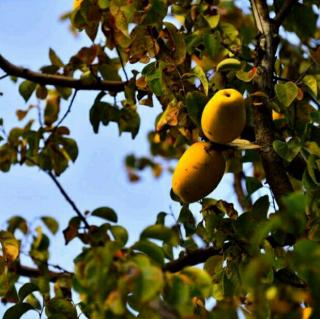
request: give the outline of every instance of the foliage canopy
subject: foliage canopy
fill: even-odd
[[[7,228],[0,231],[0,294],[2,302],[14,304],[4,314],[4,319],[19,318],[28,311],[39,317],[74,319],[81,313],[84,318],[233,318],[262,318],[320,318],[320,209],[319,205],[320,185],[320,51],[319,0],[252,0],[246,11],[232,1],[202,0],[75,0],[73,10],[63,15],[62,19],[69,20],[73,32],[84,32],[92,41],[92,46],[80,48],[65,64],[54,50],[49,50],[49,64],[41,67],[38,72],[13,65],[0,54],[0,67],[4,73],[19,84],[18,91],[27,104],[33,94],[40,100],[39,117],[6,131],[2,118],[0,124],[0,171],[9,172],[15,164],[38,167],[50,177],[75,213],[63,233],[66,243],[78,239],[83,243],[83,252],[74,258],[74,273],[53,269],[49,261],[50,242],[46,232],[57,233],[60,227],[53,217],[45,216],[40,219],[46,228],[38,226],[27,251],[34,263],[34,268],[23,265],[20,248],[30,235],[28,221],[23,216],[14,216],[7,221]],[[149,133],[150,157],[126,156],[126,166],[131,181],[139,180],[139,172],[149,166],[156,177],[164,170],[155,158],[178,159],[189,145],[204,138],[200,123],[203,108],[214,93],[223,88],[234,88],[242,93],[246,100],[247,122],[241,138],[247,140],[238,147],[223,146],[228,172],[234,174],[234,189],[243,211],[237,212],[231,203],[210,197],[201,200],[201,221],[196,221],[188,205],[183,205],[176,223],[171,226],[164,211],[155,216],[156,222],[142,230],[138,241],[128,246],[128,231],[117,223],[117,213],[110,207],[93,208],[90,212],[81,212],[57,179],[78,156],[77,142],[63,122],[67,116],[72,116],[72,105],[78,90],[92,90],[98,92],[87,115],[93,130],[97,135],[101,126],[116,122],[120,133],[129,133],[134,139],[139,132],[140,116],[146,108],[160,102],[163,111],[157,117],[154,130]],[[270,186],[270,196],[262,196],[252,203],[252,195],[266,183]],[[27,120],[34,105],[16,111],[18,121]],[[88,220],[89,215],[99,217],[102,222],[93,224]],[[251,163],[252,173],[242,171],[245,163]],[[110,96],[121,98],[121,104],[110,103]],[[22,286],[17,283],[20,277],[30,278]],[[80,303],[73,303],[75,293],[80,296]],[[272,121],[272,111],[282,115]],[[66,102],[68,106],[65,112],[62,107]]]

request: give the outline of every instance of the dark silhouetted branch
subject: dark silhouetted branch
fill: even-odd
[[[73,209],[76,213],[79,218],[81,219],[85,226],[88,230],[90,229],[90,225],[88,223],[86,219],[74,202],[67,193],[62,186],[56,177],[57,176],[54,176],[52,172],[46,172],[58,188],[60,192]]]
[[[204,262],[209,258],[212,256],[218,255],[222,255],[222,251],[221,249],[217,249],[213,247],[208,247],[210,248],[202,248],[189,252],[185,255],[179,258],[164,265],[163,269],[164,271],[175,272],[181,271],[184,267],[197,265]]]
[[[24,277],[33,278],[37,278],[43,276],[48,276],[50,281],[52,282],[56,282],[59,278],[68,277],[72,277],[74,273],[66,272],[58,272],[52,271],[44,272],[38,269],[27,266],[21,265],[22,264],[19,264],[12,266],[12,270],[19,275]]]
[[[0,76],[0,80],[4,79],[9,76],[9,74],[5,74],[5,75]]]
[[[69,105],[66,112],[65,113],[59,121],[56,126],[57,129],[60,126],[67,116],[71,111],[72,106],[73,104],[78,91],[76,89],[72,97]]]
[[[61,75],[51,74],[42,73],[33,71],[26,68],[16,66],[7,60],[0,54],[0,68],[10,76],[14,76],[28,80],[38,84],[45,85],[51,85],[63,87],[73,88],[77,90],[97,90],[104,91],[119,92],[123,91],[125,86],[125,82],[115,81],[102,81],[88,82],[87,80],[79,79],[74,79],[74,78]]]

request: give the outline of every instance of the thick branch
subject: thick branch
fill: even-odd
[[[37,72],[21,67],[16,66],[7,60],[0,54],[0,68],[7,74],[11,76],[15,76],[21,78],[43,85],[51,85],[63,87],[73,88],[77,90],[104,90],[114,92],[120,92],[124,90],[125,82],[115,81],[97,81],[93,83],[85,80],[80,79],[76,79],[62,75],[48,74]]]
[[[66,277],[72,277],[73,275],[72,273],[66,272],[57,272],[53,271],[43,272],[38,269],[26,266],[19,264],[18,264],[13,267],[13,271],[19,275],[24,277],[33,278],[37,278],[41,276],[48,276],[50,281],[52,282],[56,282],[59,278]]]
[[[274,134],[274,125],[272,120],[271,111],[268,106],[268,99],[257,95],[253,97],[253,116],[256,140],[261,147],[260,153],[267,180],[277,201],[278,205],[281,205],[281,197],[286,194],[292,191],[292,187],[284,166],[283,162],[273,149],[272,144],[275,139]],[[278,36],[278,28],[273,24],[269,16],[267,4],[264,0],[254,0],[252,3],[252,8],[256,22],[257,29],[262,33],[258,39],[256,51],[257,51],[255,64],[260,67],[260,73],[255,81],[254,86],[255,91],[262,91],[271,99],[274,95],[274,85],[273,80],[275,56],[278,43],[277,34]]]
[[[163,270],[166,271],[173,272],[177,272],[188,266],[193,266],[204,262],[209,258],[216,255],[220,255],[222,254],[222,250],[221,249],[217,249],[213,247],[208,247],[210,248],[202,248],[192,251],[181,257],[164,265]]]

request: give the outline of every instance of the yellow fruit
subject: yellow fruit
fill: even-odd
[[[210,144],[205,142],[196,142],[185,151],[185,152],[181,157],[174,172],[172,180],[172,191],[185,203],[189,203],[197,201],[211,193],[219,183],[225,171],[225,160],[222,154],[216,150],[210,149]]]
[[[228,143],[239,137],[245,125],[246,117],[245,105],[243,97],[240,92],[234,89],[221,89],[208,102],[203,111],[201,121],[202,130],[205,135],[210,141],[223,144]]]

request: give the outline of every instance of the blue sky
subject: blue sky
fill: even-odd
[[[155,116],[162,111],[158,103],[152,108],[139,106],[138,110],[142,117],[140,132],[134,141],[130,134],[125,133],[119,139],[118,128],[113,125],[101,129],[98,135],[94,135],[88,118],[89,109],[97,93],[79,92],[77,96],[71,113],[64,123],[71,128],[71,137],[77,140],[80,151],[77,161],[61,176],[60,181],[82,211],[89,210],[102,206],[112,207],[118,213],[119,223],[128,229],[131,243],[137,239],[142,229],[155,221],[157,213],[161,211],[170,212],[170,206],[177,217],[181,207],[170,199],[171,176],[167,172],[159,179],[154,179],[149,171],[144,172],[142,182],[134,184],[128,182],[124,166],[124,159],[127,154],[134,153],[139,156],[148,154],[147,132],[153,128]],[[68,31],[68,24],[59,21],[59,16],[72,7],[72,1],[60,0],[0,0],[0,53],[15,64],[35,69],[49,63],[48,51],[51,46],[65,62],[81,47],[90,45],[90,41],[84,34],[76,38]],[[7,219],[14,215],[21,215],[30,221],[35,220],[40,216],[47,215],[53,216],[60,222],[60,231],[67,226],[68,221],[74,214],[48,176],[37,169],[15,166],[7,173],[0,173],[0,224],[2,229]],[[15,109],[26,109],[27,107],[17,90],[18,86],[6,78],[0,82],[0,91],[4,94],[0,99],[0,115],[3,119],[7,130],[15,126],[22,125],[16,120]],[[65,246],[61,232],[51,240],[51,261],[72,271],[72,260],[82,247],[76,240]],[[225,199],[237,205],[231,186],[233,177],[226,173],[223,180],[211,197]],[[200,205],[194,204],[191,209],[198,215]],[[5,308],[0,304],[0,316]],[[37,113],[31,113],[35,118]]]

